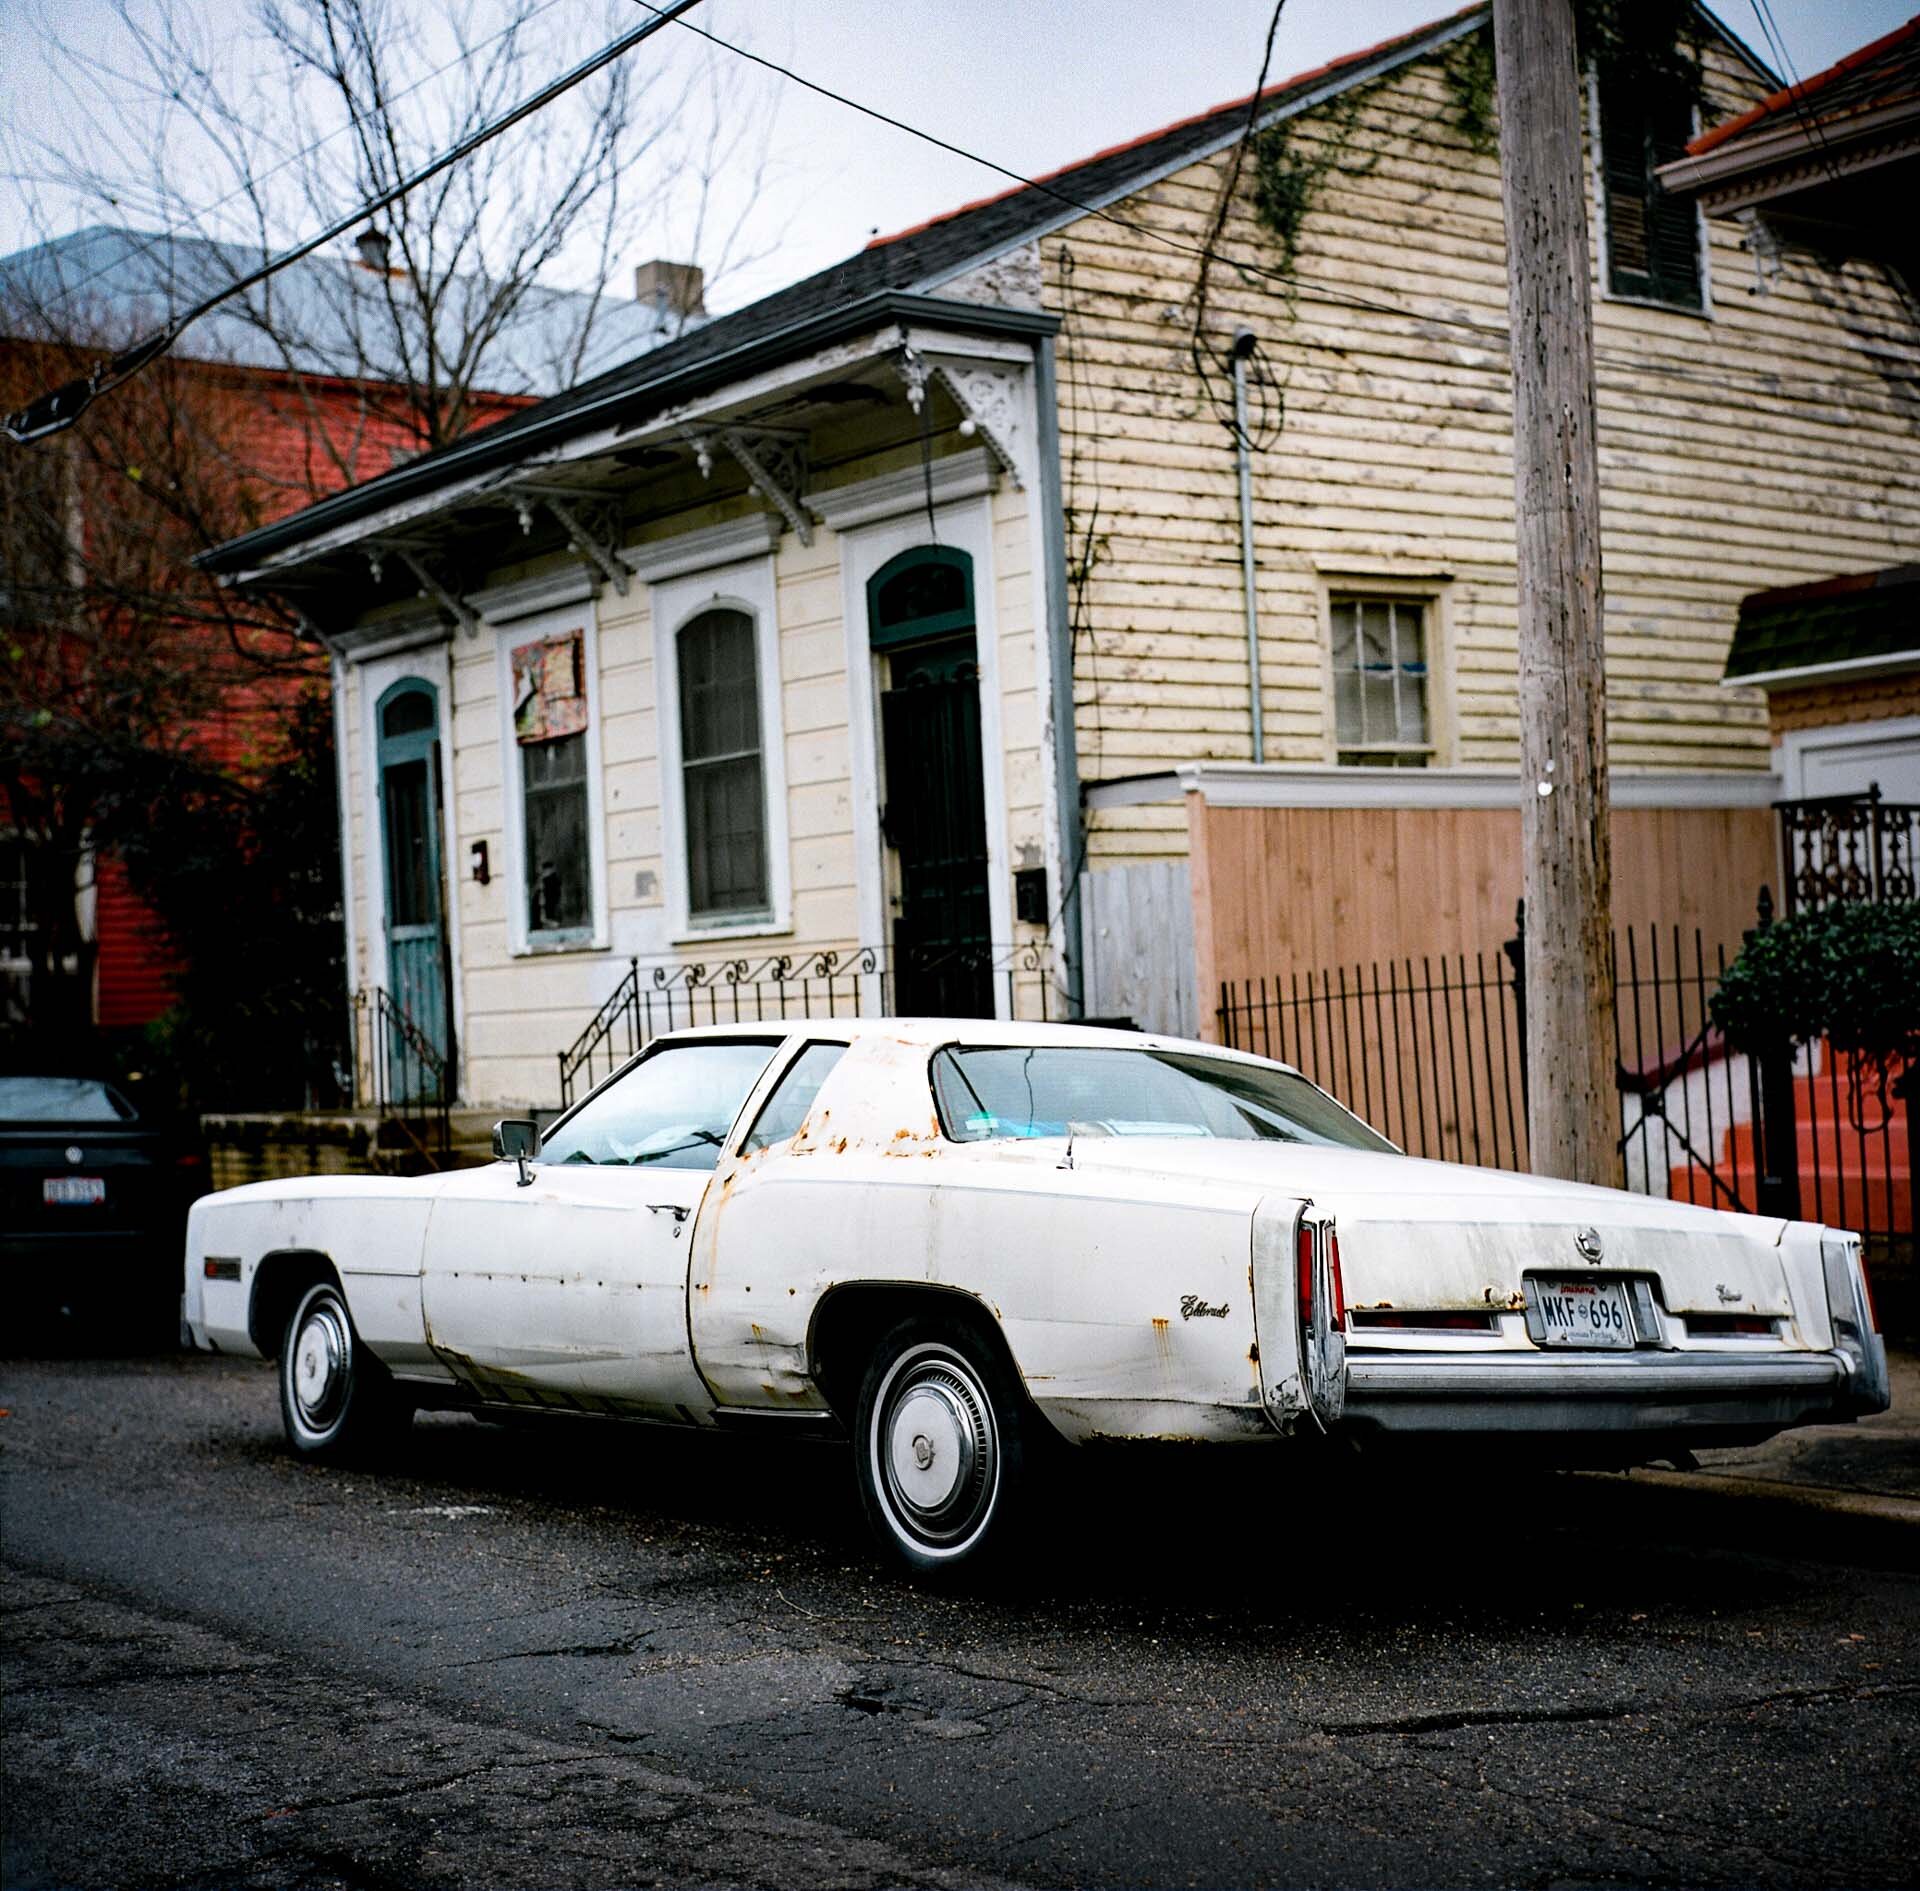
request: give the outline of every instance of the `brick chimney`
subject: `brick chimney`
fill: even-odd
[[[690,320],[704,317],[704,272],[700,266],[663,260],[653,260],[637,266],[635,273],[636,300],[651,305],[660,319]]]

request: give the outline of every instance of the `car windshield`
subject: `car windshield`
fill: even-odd
[[[136,1119],[135,1109],[110,1086],[97,1080],[44,1076],[0,1076],[0,1123],[119,1123]]]
[[[1392,1146],[1305,1078],[1280,1068],[1178,1051],[1119,1048],[956,1046],[941,1050],[933,1061],[934,1089],[945,1132],[957,1141],[1100,1135],[1282,1141],[1394,1153]]]
[[[778,1040],[711,1040],[664,1046],[586,1102],[542,1140],[539,1161],[544,1162],[711,1170],[726,1134],[778,1046]]]

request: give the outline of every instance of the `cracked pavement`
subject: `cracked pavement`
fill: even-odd
[[[4,1880],[7,1886],[689,1884],[1908,1884],[1920,1838],[1919,1532],[1864,1534],[1719,1498],[1700,1507],[1626,1480],[1537,1476],[1486,1460],[1442,1476],[1301,1465],[1275,1449],[1078,1460],[1021,1563],[974,1593],[920,1593],[882,1570],[862,1535],[843,1449],[736,1437],[680,1436],[575,1420],[499,1429],[456,1416],[425,1417],[388,1463],[346,1471],[299,1465],[282,1450],[271,1369],[249,1361],[157,1358],[10,1360],[0,1374],[0,1681],[6,1702]]]

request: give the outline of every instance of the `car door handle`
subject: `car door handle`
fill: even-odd
[[[688,1208],[684,1205],[673,1203],[648,1203],[649,1212],[670,1214],[676,1223],[684,1222],[689,1212]]]

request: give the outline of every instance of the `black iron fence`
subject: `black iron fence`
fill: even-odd
[[[357,989],[351,1000],[354,1100],[376,1114],[375,1154],[382,1166],[406,1170],[440,1169],[450,1164],[452,1079],[447,1059],[394,995],[378,985]]]
[[[1044,1021],[1064,1014],[1054,960],[1044,943],[954,948],[908,954],[859,946],[710,964],[674,962],[647,966],[631,959],[626,975],[573,1043],[558,1056],[559,1093],[563,1109],[662,1033],[698,1025],[741,1024],[918,1013],[984,1013]]]
[[[1920,889],[1920,805],[1884,802],[1877,784],[1863,794],[1777,802],[1787,913],[1844,902],[1912,900]]]
[[[1861,1231],[1881,1259],[1912,1262],[1920,1070],[1850,1056],[1822,1043],[1746,1055],[1731,1047],[1711,1019],[1711,998],[1732,956],[1696,931],[1651,927],[1621,931],[1615,938],[1615,1041],[1620,1153],[1628,1188],[1727,1209],[1810,1219]],[[1223,1043],[1294,1063],[1411,1154],[1500,1168],[1527,1169],[1524,947],[1518,936],[1498,952],[1423,957],[1223,986],[1218,1018]]]
[[[1514,980],[1501,954],[1433,956],[1250,981],[1223,989],[1219,1019],[1224,1043],[1297,1066],[1400,1146],[1416,1154],[1492,1167],[1526,1167],[1525,1113]]]

